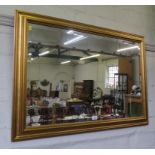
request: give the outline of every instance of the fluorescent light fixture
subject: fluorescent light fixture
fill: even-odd
[[[67,30],[67,34],[72,34],[76,36],[79,36],[79,34],[75,33],[73,30],[69,30],[68,32]]]
[[[85,57],[79,59],[81,60],[90,59],[90,58],[99,57],[100,55],[101,54],[98,54],[89,56]]]
[[[49,51],[46,51],[39,54],[39,56],[41,56],[45,55],[49,53]]]
[[[136,45],[136,46],[127,47],[127,48],[118,49],[117,52],[120,52],[129,50],[136,49],[140,49],[139,46]]]
[[[31,54],[33,53],[28,53],[29,56],[33,55]]]
[[[79,36],[79,34],[73,33],[73,35],[78,36]]]
[[[69,30],[68,32],[67,30],[67,34],[73,34],[75,32],[73,30]]]
[[[70,60],[68,61],[64,61],[59,64],[66,64],[72,62]]]
[[[82,35],[80,35],[68,41],[64,42],[64,45],[67,45],[81,40],[87,38]]]

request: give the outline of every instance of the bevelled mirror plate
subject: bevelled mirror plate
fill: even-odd
[[[14,141],[53,136],[103,130],[107,129],[120,128],[148,124],[147,107],[146,78],[145,67],[145,62],[144,39],[142,36],[112,30],[60,19],[19,11],[16,14],[15,37],[15,52],[14,99],[12,140]]]

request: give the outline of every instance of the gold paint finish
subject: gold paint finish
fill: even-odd
[[[12,131],[12,141],[18,141],[39,138],[47,137],[64,135],[69,134],[74,134],[86,132],[104,130],[118,128],[122,128],[134,126],[144,125],[148,124],[147,100],[147,92],[146,65],[144,45],[144,37],[137,35],[119,31],[112,30],[108,29],[80,23],[51,17],[41,15],[37,14],[20,11],[16,11],[15,28],[15,39],[14,46],[15,44],[14,65],[14,79],[13,102],[13,108]],[[90,121],[81,123],[74,123],[58,124],[50,125],[35,127],[27,127],[27,129],[25,125],[26,103],[26,92],[27,58],[27,49],[28,44],[27,40],[28,28],[28,22],[45,25],[52,26],[54,25],[68,29],[72,29],[90,33],[98,35],[104,35],[111,36],[117,38],[122,38],[127,40],[134,41],[140,43],[141,52],[140,55],[140,60],[142,93],[143,94],[142,98],[144,106],[144,116],[138,117],[124,118],[109,120],[101,120],[93,122]]]

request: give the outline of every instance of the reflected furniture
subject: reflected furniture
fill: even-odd
[[[127,94],[125,95],[126,109],[126,116],[131,116],[129,117],[134,116],[136,117],[137,116],[142,116],[143,112],[142,107],[143,109],[143,103],[142,98],[141,96],[137,96],[129,94]]]

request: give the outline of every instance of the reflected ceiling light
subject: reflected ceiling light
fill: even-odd
[[[68,32],[67,30],[67,34],[72,34],[76,36],[79,36],[79,34],[75,33],[73,30],[69,30]]]
[[[73,34],[75,32],[73,30],[69,30],[68,32],[67,30],[67,34]]]
[[[35,59],[33,58],[29,59],[32,61]]]
[[[41,56],[45,55],[49,53],[49,51],[46,51],[39,54],[39,56]]]
[[[78,36],[79,36],[79,34],[73,33],[73,35]]]
[[[64,45],[67,45],[84,39],[87,38],[82,35],[80,35],[68,41],[64,42]]]
[[[66,64],[72,62],[70,60],[68,61],[64,61],[59,64]]]
[[[29,56],[32,56],[32,53],[28,53]]]
[[[81,60],[90,59],[90,58],[99,57],[100,55],[101,54],[98,54],[89,56],[85,57],[79,59]]]
[[[127,47],[127,48],[118,49],[117,52],[128,51],[126,50],[136,49],[140,49],[139,46],[136,45],[136,46]]]

